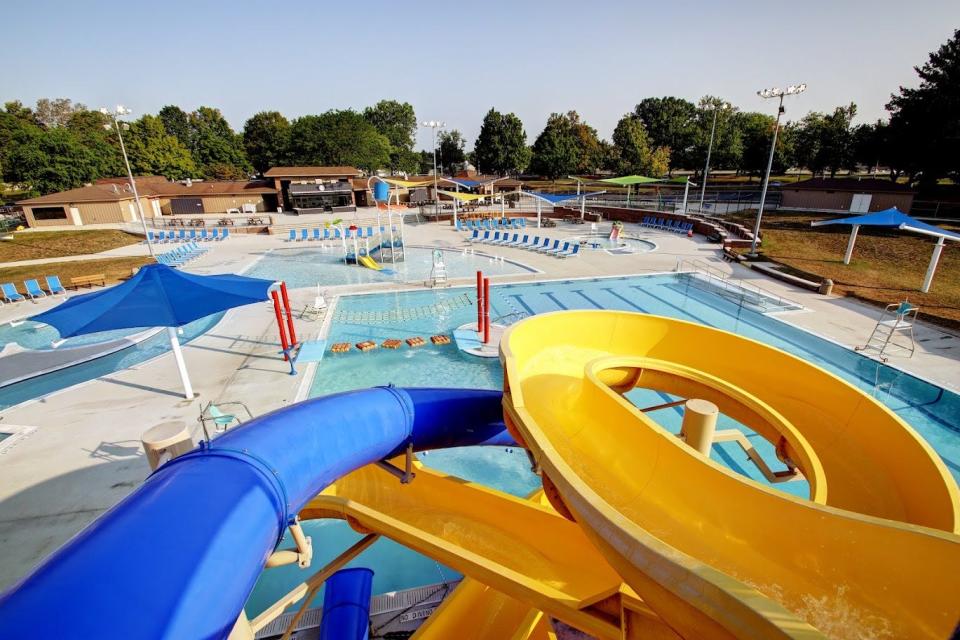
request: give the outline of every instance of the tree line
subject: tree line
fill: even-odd
[[[712,134],[711,169],[733,170],[743,175],[760,175],[765,168],[776,120],[771,114],[742,110],[715,96],[705,96],[696,102],[672,96],[645,98],[620,118],[608,142],[575,111],[551,113],[543,129],[530,144],[519,116],[491,108],[485,115],[471,152],[460,130],[441,131],[436,139],[439,169],[449,173],[468,160],[481,172],[500,175],[532,174],[552,178],[605,171],[661,177],[678,170],[693,171],[695,181],[703,170]],[[383,100],[360,111],[345,109],[291,119],[276,111],[261,111],[246,121],[241,132],[235,132],[218,109],[204,105],[189,113],[173,105],[123,124],[123,135],[135,175],[160,174],[168,178],[244,179],[280,165],[350,165],[369,172],[382,169],[403,174],[432,171],[433,153],[413,150],[418,121],[410,103]],[[773,160],[773,172],[782,173],[792,166],[829,177],[859,167],[884,167],[894,180],[902,177],[922,187],[934,185],[941,178],[960,180],[960,57],[960,30],[916,69],[920,82],[917,88],[900,87],[887,105],[889,120],[853,126],[858,107],[851,103],[782,123]],[[0,109],[0,171],[4,180],[37,195],[72,188],[102,177],[124,174],[118,139],[110,117],[67,99],[40,99],[32,109],[15,100]]]

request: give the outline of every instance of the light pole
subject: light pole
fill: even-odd
[[[712,151],[718,114],[721,109],[725,109],[730,107],[729,103],[723,102],[714,105],[712,124],[703,176],[702,180],[699,213],[703,214],[703,207],[705,196],[705,192],[709,170]]]
[[[420,126],[432,128],[433,158],[434,190],[435,206],[435,215],[439,217],[439,198],[438,185],[437,162],[437,149],[436,138],[437,130],[445,127],[445,122],[431,120],[422,122]]]
[[[129,115],[133,111],[121,105],[117,105],[113,111],[111,111],[104,107],[100,108],[100,113],[112,118],[118,137],[120,143],[130,185],[133,193],[149,252],[151,257],[157,258],[146,225],[143,209],[141,204],[122,136],[122,125],[118,118],[122,116]]]
[[[780,117],[785,111],[782,103],[785,96],[801,94],[806,88],[806,84],[802,83],[798,85],[791,85],[785,89],[779,88],[764,89],[756,93],[764,99],[779,98],[779,103],[775,127],[762,188],[759,206],[753,231],[753,235],[749,257],[756,257],[756,251],[761,223],[776,144],[778,136]]]

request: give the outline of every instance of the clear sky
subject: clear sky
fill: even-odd
[[[695,101],[704,94],[719,95],[743,109],[774,112],[775,105],[756,96],[758,88],[806,82],[809,90],[788,102],[788,119],[854,101],[861,121],[885,116],[884,105],[900,84],[915,85],[914,69],[960,26],[959,0],[809,0],[805,2],[749,1],[542,1],[435,2],[213,1],[114,2],[29,0],[5,5],[0,100],[19,99],[31,105],[39,97],[68,97],[92,107],[122,103],[143,114],[172,103],[189,110],[201,105],[218,106],[237,130],[255,111],[276,109],[290,118],[335,108],[362,108],[385,97],[412,103],[419,119],[441,119],[464,133],[471,148],[483,115],[491,106],[520,115],[531,143],[552,111],[576,110],[606,138],[621,115],[646,96],[676,95]],[[418,135],[418,146],[429,147],[429,132]]]

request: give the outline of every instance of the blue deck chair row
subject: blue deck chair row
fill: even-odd
[[[25,295],[20,293],[17,289],[14,283],[3,283],[0,287],[0,302],[5,303],[21,302],[28,298],[35,299],[57,294],[65,293],[65,289],[62,285],[58,276],[45,276],[47,286],[46,290],[42,289],[36,279],[28,279],[23,281]]]
[[[156,259],[158,263],[173,267],[179,267],[199,257],[208,251],[202,247],[195,243],[188,243],[170,251],[158,255]]]
[[[501,219],[467,220],[465,221],[457,219],[456,228],[459,231],[492,230],[522,229],[526,227],[526,218],[505,218]]]
[[[534,236],[532,241],[527,233],[523,235],[516,233],[512,234],[497,232],[493,232],[492,237],[490,231],[485,231],[481,237],[479,229],[474,231],[467,241],[496,246],[505,246],[529,250],[563,258],[579,255],[580,246],[579,242],[565,242],[560,247],[560,240],[552,240],[546,237],[542,239],[538,236]]]
[[[178,231],[147,231],[147,238],[152,243],[174,243],[206,241],[221,241],[229,238],[229,228],[216,228],[209,230],[205,228],[198,231],[197,229],[182,229]]]
[[[693,223],[669,218],[658,218],[651,216],[646,216],[641,223],[641,226],[683,234],[687,233],[693,229]]]

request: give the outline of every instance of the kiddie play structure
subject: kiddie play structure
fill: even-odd
[[[780,350],[724,331],[669,318],[614,311],[569,311],[534,316],[509,327],[500,344],[504,391],[375,388],[307,400],[253,420],[161,466],[145,483],[0,597],[0,629],[8,637],[247,638],[382,535],[462,572],[467,578],[417,633],[416,638],[549,638],[553,618],[600,638],[947,638],[956,628],[960,611],[960,502],[956,483],[932,448],[888,408],[840,378]],[[413,455],[422,449],[515,443],[526,448],[544,491],[523,500],[422,467]],[[309,567],[313,551],[297,519],[342,518],[366,537],[253,621],[242,615],[243,606],[263,568],[293,562]],[[709,458],[718,412],[747,426],[775,447],[780,464],[809,483],[809,497],[800,499],[745,478]],[[655,389],[679,400],[654,407],[635,407],[623,394],[635,388]],[[665,406],[683,406],[681,437],[667,431],[652,418]],[[286,528],[292,531],[297,549],[276,550]]]

